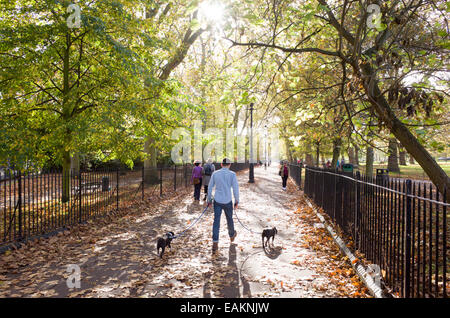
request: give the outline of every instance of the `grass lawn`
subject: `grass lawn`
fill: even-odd
[[[429,178],[424,171],[420,165],[416,164],[413,165],[409,164],[406,166],[400,166],[400,173],[395,173],[389,172],[390,177],[396,177],[413,179],[420,180],[429,180]],[[450,162],[438,162],[443,169],[448,176],[450,172]],[[374,164],[374,169],[373,176],[376,176],[376,169],[379,168],[387,169],[387,163],[385,164]],[[360,164],[358,169],[361,173],[365,173],[365,164]],[[305,169],[302,169],[302,183],[305,179]]]
[[[389,172],[389,175],[393,177],[398,177],[416,179],[425,179],[430,180],[420,165],[416,164],[413,165],[409,164],[406,166],[400,166],[400,173],[395,173]],[[450,172],[450,162],[438,162],[448,176]],[[374,176],[377,174],[375,169],[380,168],[387,169],[387,163],[382,165],[378,164],[374,164]],[[360,165],[358,169],[362,172],[366,171],[365,170],[365,165]]]

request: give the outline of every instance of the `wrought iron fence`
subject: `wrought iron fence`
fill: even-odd
[[[303,165],[297,164],[290,164],[288,165],[289,169],[289,175],[294,181],[299,188],[302,188],[302,175]]]
[[[405,298],[416,297],[447,297],[449,290],[447,261],[449,257],[448,244],[449,240],[447,214],[446,191],[440,193],[432,183],[401,179],[375,178],[363,176],[359,173],[350,173],[306,167],[304,193],[314,201],[354,243],[354,248],[364,254],[366,259],[380,267],[383,280],[393,293]]]
[[[131,200],[150,200],[172,194],[181,189],[191,185],[192,165],[175,166],[146,169],[142,168],[133,170],[103,170],[87,171],[65,175],[60,171],[54,171],[46,173],[26,173],[18,171],[7,171],[0,181],[0,248],[12,243],[43,235],[51,234],[58,230],[107,214],[118,209],[121,203]],[[233,163],[230,170],[238,171],[248,168],[248,163]]]

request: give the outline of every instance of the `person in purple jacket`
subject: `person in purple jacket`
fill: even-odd
[[[194,186],[194,202],[200,202],[200,195],[202,183],[202,168],[200,165],[200,161],[196,160],[194,163],[194,167],[192,173],[191,182]]]

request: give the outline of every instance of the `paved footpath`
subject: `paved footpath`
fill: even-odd
[[[248,184],[248,173],[238,174],[241,202],[236,214],[244,225],[255,233],[248,232],[234,216],[237,237],[233,245],[229,240],[224,215],[222,218],[218,256],[211,256],[212,207],[208,210],[202,219],[182,237],[176,238],[162,260],[156,254],[156,237],[168,231],[179,232],[187,226],[202,212],[204,204],[194,204],[190,193],[178,193],[177,197],[157,205],[139,203],[128,207],[134,212],[99,225],[95,223],[19,250],[0,257],[0,297],[326,297],[347,297],[356,292],[361,296],[367,296],[355,280],[354,275],[336,250],[331,255],[309,247],[319,226],[298,214],[303,208],[295,205],[301,193],[290,180],[287,191],[283,191],[276,167],[272,166],[265,170],[263,166],[255,169],[255,184]],[[263,249],[261,242],[261,230],[267,226],[276,226],[278,231],[273,248]],[[81,288],[67,288],[67,281],[72,278],[66,268],[70,263],[80,267]],[[338,270],[331,266],[337,261]],[[339,277],[337,272],[345,275]]]

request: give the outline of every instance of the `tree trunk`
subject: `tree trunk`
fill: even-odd
[[[320,167],[320,142],[316,142],[316,167]]]
[[[355,163],[358,167],[359,165],[359,152],[360,148],[356,145],[355,146]]]
[[[62,187],[61,200],[64,204],[70,200],[70,195],[71,191],[70,187],[71,169],[71,159],[70,152],[68,151],[64,151],[63,156],[63,162],[62,164],[63,168],[62,175]]]
[[[338,137],[338,138],[333,139],[333,156],[331,166],[332,169],[335,169],[337,164],[337,162],[339,159],[341,148],[342,143],[342,139]]]
[[[69,81],[70,63],[70,49],[71,41],[69,32],[67,32],[66,37],[66,46],[64,51],[63,62],[63,106],[62,117],[65,122],[69,121],[72,115],[72,109],[70,101],[70,90],[71,90]],[[71,157],[69,148],[72,140],[72,133],[70,129],[66,127],[63,138],[64,144],[63,152],[62,154],[63,160],[62,164],[63,168],[62,175],[62,187],[61,200],[64,204],[70,200],[70,179]]]
[[[398,162],[398,155],[397,151],[398,145],[397,141],[395,138],[391,138],[389,141],[388,151],[389,155],[388,160],[388,168],[389,172],[400,172],[400,170]]]
[[[306,146],[306,152],[305,161],[307,166],[312,166],[314,165],[313,160],[313,158],[311,154],[311,145],[308,143]]]
[[[285,147],[286,155],[289,162],[292,162],[293,160],[292,152],[291,149],[289,140],[287,136],[283,136]]]
[[[418,162],[430,179],[437,187],[441,193],[444,193],[445,189],[450,189],[450,178],[425,148],[401,121],[396,117],[385,98],[382,94],[377,81],[375,72],[368,62],[364,64],[361,64],[362,73],[364,81],[365,81],[364,86],[366,93],[371,104],[381,120],[382,120],[396,138],[414,158]],[[447,191],[447,202],[450,202],[450,191]]]
[[[355,164],[355,154],[354,149],[353,147],[349,147],[348,149],[349,163],[351,164]]]
[[[404,149],[400,149],[399,152],[399,164],[405,166],[407,166],[406,157],[406,153]]]
[[[450,178],[420,142],[411,132],[396,116],[379,87],[378,80],[376,72],[369,62],[359,59],[349,60],[344,60],[351,65],[356,75],[363,83],[365,94],[378,118],[414,158],[420,165],[429,177],[431,181],[435,184],[441,193],[450,188]],[[348,44],[350,51],[359,52],[361,48],[360,43],[345,27],[341,25],[334,15],[326,0],[317,0],[321,5],[327,8],[328,22]],[[318,49],[308,48],[301,48],[296,51],[291,49],[290,52],[304,53],[305,52],[318,52]],[[340,56],[341,52],[335,53],[331,52],[322,51],[320,52],[328,55]],[[450,202],[450,191],[447,191],[447,202]],[[245,45],[254,46],[254,43],[249,43]]]
[[[315,165],[313,163],[313,158],[311,154],[309,153],[307,153],[305,157],[305,162],[307,166],[311,166]]]
[[[190,27],[189,27],[185,34],[181,44],[177,49],[169,61],[164,65],[160,74],[159,79],[164,81],[168,79],[171,73],[184,59],[187,54],[190,47],[200,36],[205,30],[201,28],[194,32]],[[148,183],[152,183],[159,178],[157,168],[157,156],[156,149],[154,145],[154,140],[147,136],[147,140],[144,146],[144,152],[148,157],[144,162],[144,182]],[[195,11],[192,17],[197,18],[197,11]]]
[[[201,28],[194,32],[190,26],[185,34],[181,44],[178,47],[170,60],[165,64],[159,77],[159,79],[164,80],[168,79],[172,71],[182,62],[187,54],[189,49],[192,45],[200,36],[206,30]],[[198,11],[193,12],[193,18],[196,19],[197,17]]]
[[[154,139],[148,138],[145,143],[144,147],[144,151],[148,156],[144,161],[144,182],[147,184],[156,184],[159,180],[159,172],[157,168],[157,154]]]
[[[75,152],[71,158],[71,161],[70,168],[73,174],[73,175],[77,176],[79,175],[80,167],[80,154],[77,152],[76,154]]]
[[[411,165],[415,164],[414,157],[411,155],[409,155],[409,162]]]
[[[371,147],[367,147],[366,152],[366,162],[365,173],[367,177],[373,177],[373,173],[374,155],[374,149]]]

